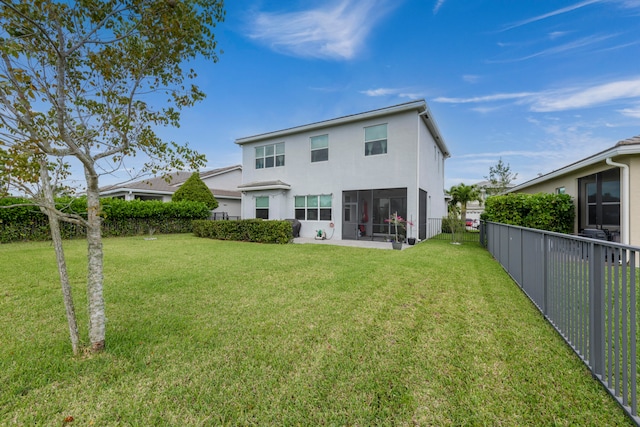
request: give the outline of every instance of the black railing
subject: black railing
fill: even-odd
[[[427,239],[444,240],[450,241],[453,243],[476,242],[480,242],[480,228],[472,225],[467,226],[465,221],[461,220],[453,220],[446,218],[429,218],[426,225],[427,231]]]

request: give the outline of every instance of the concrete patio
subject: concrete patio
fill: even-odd
[[[319,244],[341,246],[345,246],[366,248],[381,249],[392,250],[392,246],[390,242],[375,241],[369,240],[347,240],[329,239],[319,240],[312,238],[298,237],[293,239],[293,244]],[[402,247],[403,250],[412,247],[405,243]]]

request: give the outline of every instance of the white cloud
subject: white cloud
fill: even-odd
[[[585,108],[591,107],[618,100],[627,99],[640,98],[640,77],[634,79],[611,82],[583,88],[576,88],[560,91],[553,91],[540,94],[532,98],[532,105],[531,110],[537,112],[549,112]]]
[[[627,108],[619,110],[616,110],[620,113],[626,116],[634,118],[639,118],[640,120],[640,105],[636,106],[638,107],[632,108]]]
[[[475,107],[470,110],[475,111],[479,113],[484,114],[492,113],[496,111],[501,109],[503,107],[497,106],[494,106],[490,107]]]
[[[616,141],[607,136],[598,135],[601,130],[601,124],[580,120],[580,121],[564,123],[557,123],[553,121],[549,123],[542,122],[538,127],[547,135],[539,141],[539,145],[547,150],[550,154],[546,159],[544,163],[538,163],[537,168],[538,172],[547,173],[599,152],[614,145]],[[604,135],[608,133],[604,131]]]
[[[447,0],[437,0],[437,1],[434,7],[433,12],[435,14],[436,14],[445,2]]]
[[[269,45],[274,50],[296,56],[326,59],[350,59],[356,56],[364,44],[366,38],[377,21],[390,10],[386,0],[378,0],[362,2],[354,0],[340,0],[314,9],[294,12],[272,13],[265,12],[259,13],[253,17],[249,37]]]
[[[493,165],[500,159],[510,166],[513,172],[518,173],[517,182],[525,182],[541,174],[545,174],[560,168],[612,146],[616,141],[611,138],[593,135],[593,130],[587,122],[573,122],[565,125],[543,120],[537,123],[531,123],[542,131],[543,135],[533,140],[525,140],[522,135],[513,135],[514,146],[516,141],[527,148],[522,150],[503,149],[499,150],[463,154],[454,156],[447,162],[455,162],[461,169],[472,172],[469,176],[484,176],[488,171],[488,166]],[[481,144],[478,146],[491,146]]]
[[[623,8],[629,8],[631,9],[636,8],[640,8],[640,0],[620,0],[619,2]]]
[[[405,93],[399,93],[398,96],[402,98],[407,98],[413,100],[424,98],[424,95],[420,93],[414,93],[409,92]]]
[[[551,155],[555,155],[555,151],[542,151],[538,150],[534,151],[522,150],[507,150],[503,151],[495,152],[473,153],[455,156],[460,159],[469,158],[475,159],[474,160],[486,162],[489,161],[493,162],[493,159],[504,157],[524,157],[528,158],[533,157],[541,157],[545,158]]]
[[[462,104],[465,103],[478,103],[510,100],[527,98],[536,94],[532,92],[522,92],[520,93],[504,93],[484,96],[467,98],[459,98],[439,97],[434,99],[434,101],[442,103]]]
[[[607,0],[586,0],[551,12],[520,21],[516,23],[507,26],[501,31],[506,31],[535,22],[542,20],[572,11],[595,3],[600,3]]]
[[[443,97],[434,98],[435,102],[455,104],[486,103],[504,101],[514,101],[519,104],[530,104],[530,111],[537,112],[553,112],[589,108],[615,101],[630,99],[640,99],[640,77],[616,81],[588,86],[583,86],[557,90],[551,90],[540,92],[499,93],[490,95],[465,98]],[[618,110],[623,114],[634,117],[637,109]],[[489,111],[485,108],[484,112]]]
[[[368,96],[375,97],[379,96],[392,95],[397,93],[397,89],[381,88],[377,88],[379,89],[371,89],[360,92]]]
[[[562,37],[570,33],[566,31],[555,31],[548,34],[549,38],[549,39],[554,40],[558,38]]]
[[[362,91],[359,92],[371,97],[386,96],[390,95],[397,96],[402,98],[415,99],[423,98],[425,96],[420,93],[409,91],[408,89],[390,88],[379,88],[375,89],[371,89]]]
[[[604,52],[617,50],[624,49],[628,47],[635,46],[639,44],[640,44],[640,41],[631,41],[633,42],[624,43],[612,46],[610,46],[596,50],[595,52]]]
[[[476,75],[463,75],[462,77],[463,81],[467,82],[468,83],[476,83],[480,80],[480,76]]]
[[[598,43],[616,36],[618,34],[609,34],[611,35],[592,36],[586,37],[576,40],[557,46],[527,55],[526,56],[512,59],[500,60],[492,60],[486,62],[490,63],[504,63],[522,61],[538,57],[558,54],[573,50],[583,48]]]

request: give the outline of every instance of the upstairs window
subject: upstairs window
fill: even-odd
[[[388,153],[387,152],[387,124],[378,125],[365,128],[365,156],[384,154]]]
[[[329,144],[328,135],[322,135],[318,136],[311,137],[311,162],[319,162],[328,160],[329,150]]]
[[[280,143],[256,147],[255,150],[255,165],[256,169],[270,168],[274,167],[285,166],[285,148],[284,141]]]
[[[331,221],[332,217],[332,195],[310,195],[306,196],[295,196],[295,218],[299,220],[316,221],[320,220],[325,221]]]

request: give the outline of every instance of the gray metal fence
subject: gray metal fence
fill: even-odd
[[[637,335],[638,323],[637,312],[638,304],[637,285],[639,248],[610,242],[487,222],[482,228],[482,240],[492,254],[589,368],[639,427],[637,386],[638,372]]]

